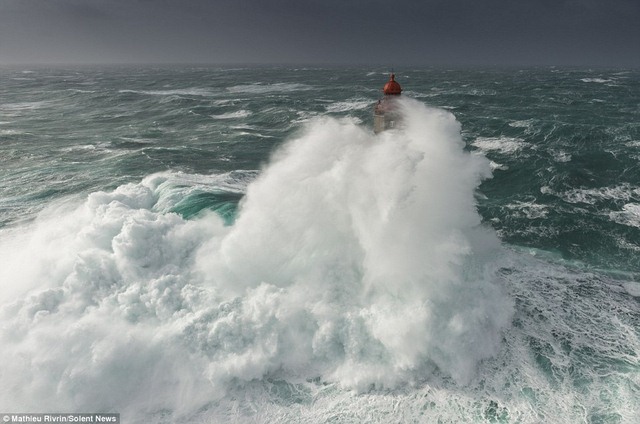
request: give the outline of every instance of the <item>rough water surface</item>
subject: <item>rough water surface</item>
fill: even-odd
[[[379,69],[333,69],[85,68],[81,69],[0,69],[0,337],[0,410],[38,412],[120,412],[125,422],[487,422],[518,423],[556,422],[633,423],[640,420],[640,183],[640,76],[636,71],[559,69],[491,70],[408,70],[397,75],[404,88],[403,127],[374,136],[371,112],[387,74]]]

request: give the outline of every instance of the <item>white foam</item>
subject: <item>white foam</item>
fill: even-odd
[[[622,211],[615,211],[608,213],[611,220],[620,224],[633,227],[640,228],[640,204],[634,203],[629,203],[624,205]]]
[[[521,214],[528,219],[536,219],[545,218],[548,214],[548,206],[535,203],[536,202],[525,202],[517,201],[510,204],[505,205],[506,208],[514,211],[514,215]]]
[[[529,120],[521,120],[509,122],[509,126],[516,128],[530,128],[533,124],[533,120],[531,119],[527,119]]]
[[[496,151],[502,154],[513,154],[529,146],[522,139],[510,137],[479,137],[474,142],[473,140],[472,145],[484,151]]]
[[[620,200],[627,201],[633,198],[640,198],[640,188],[631,186],[626,183],[617,186],[588,189],[575,189],[560,193],[555,193],[550,188],[548,194],[553,194],[558,196],[568,203],[580,203],[595,204],[600,201],[605,200]]]
[[[70,92],[86,94],[96,93],[96,91],[95,90],[91,90],[73,89],[67,89],[67,91],[72,91]]]
[[[613,82],[613,80],[612,79],[596,78],[582,78],[580,81],[587,83],[606,83]]]
[[[254,182],[228,182],[247,193],[235,224],[227,228],[216,214],[189,221],[167,211],[173,187],[199,185],[204,188],[236,178],[219,176],[155,175],[109,192],[92,193],[81,205],[68,204],[47,210],[17,237],[0,239],[0,298],[1,410],[118,411],[136,422],[156,421],[154,413],[186,418],[226,400],[235,387],[250,388],[254,381],[305,381],[317,378],[333,387],[364,392],[372,387],[389,389],[442,378],[462,387],[475,377],[481,362],[500,352],[502,330],[509,324],[514,305],[499,289],[494,261],[503,253],[495,233],[481,226],[473,194],[483,178],[490,177],[489,163],[482,155],[465,152],[459,125],[451,114],[404,99],[405,128],[376,135],[348,120],[314,119],[299,136],[277,152],[269,165]]]
[[[346,112],[354,110],[360,110],[369,108],[373,108],[373,103],[369,100],[352,100],[350,101],[338,102],[327,105],[326,108],[327,112],[337,113],[342,112]]]
[[[499,170],[507,170],[510,168],[506,165],[502,164],[492,161],[490,161],[490,166],[492,170],[492,171]]]
[[[210,89],[206,88],[193,87],[193,88],[176,89],[162,90],[139,90],[123,89],[119,90],[119,93],[130,93],[147,95],[158,96],[190,96],[209,97],[217,95],[218,93]]]
[[[211,115],[212,118],[217,119],[224,119],[222,120],[231,119],[239,119],[248,117],[252,115],[252,111],[242,109],[234,112],[229,112],[221,114],[215,115]]]
[[[265,94],[275,92],[282,92],[305,91],[313,89],[309,85],[298,83],[283,83],[265,84],[255,83],[257,84],[241,85],[228,87],[227,90],[232,93],[240,93]]]
[[[5,130],[0,130],[0,135],[14,135],[25,134],[23,131],[19,130],[12,130],[9,129]]]
[[[550,150],[550,154],[552,155],[555,162],[562,163],[570,162],[572,159],[572,155],[569,153],[565,151],[561,150],[552,150],[554,149]]]
[[[9,103],[1,104],[0,109],[9,112],[14,112],[12,113],[39,109],[51,105],[53,101],[35,101],[33,102],[27,102]]]
[[[305,332],[294,335],[305,361],[317,363],[313,355],[319,355],[329,362],[323,373],[348,386],[367,387],[371,384],[394,386],[428,357],[460,380],[468,379],[478,358],[491,353],[491,336],[476,347],[472,356],[462,355],[464,345],[477,340],[469,326],[478,317],[468,320],[465,313],[478,314],[485,307],[480,303],[464,312],[458,311],[441,322],[433,316],[439,297],[459,284],[457,268],[477,252],[476,241],[495,243],[495,238],[483,236],[473,204],[473,189],[482,176],[489,176],[487,160],[463,153],[459,127],[451,115],[442,111],[427,111],[417,106],[418,112],[407,111],[416,126],[403,133],[384,133],[372,140],[370,133],[350,123],[326,119],[315,121],[304,136],[288,145],[259,179],[249,187],[242,211],[231,233],[202,259],[203,271],[221,289],[234,295],[260,287],[260,298],[273,297],[308,326],[319,328],[310,340]],[[361,357],[360,349],[371,350],[371,356]],[[302,302],[313,306],[311,310],[300,309]],[[456,174],[449,179],[442,179],[441,174]],[[404,330],[399,334],[397,326],[402,322]],[[356,338],[344,339],[345,332]],[[336,300],[325,303],[327,295]],[[431,219],[419,220],[426,214]]]
[[[630,282],[628,283],[624,283],[624,288],[628,294],[629,294],[634,297],[640,297],[640,283],[636,282]]]

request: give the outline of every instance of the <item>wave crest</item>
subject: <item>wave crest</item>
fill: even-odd
[[[464,152],[459,124],[450,113],[404,99],[405,128],[377,135],[347,120],[313,119],[299,137],[276,151],[270,165],[248,186],[235,223],[227,226],[216,214],[205,214],[189,221],[172,212],[165,177],[154,176],[108,193],[93,193],[80,207],[51,211],[18,239],[1,242],[0,253],[9,265],[1,270],[3,327],[0,333],[3,383],[0,405],[8,409],[116,410],[135,416],[169,409],[177,414],[195,410],[222,396],[232,385],[266,377],[294,381],[317,378],[360,390],[395,387],[426,379],[435,372],[464,383],[472,377],[478,361],[495,354],[500,344],[500,331],[509,322],[513,307],[498,285],[494,263],[501,250],[496,234],[482,226],[474,201],[474,192],[482,179],[490,176],[489,162],[481,155]]]

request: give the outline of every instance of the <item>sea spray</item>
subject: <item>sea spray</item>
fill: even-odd
[[[274,154],[271,162],[247,188],[235,224],[228,226],[214,213],[188,220],[157,206],[169,175],[151,176],[139,183],[122,186],[112,192],[92,193],[84,203],[61,218],[45,214],[31,227],[29,239],[10,246],[15,253],[0,273],[4,289],[18,283],[26,287],[21,295],[3,301],[0,351],[6,360],[0,365],[3,380],[0,408],[27,410],[112,410],[144,415],[165,411],[185,415],[224,397],[229,389],[253,381],[300,381],[318,379],[361,391],[396,387],[428,380],[435,373],[463,385],[472,378],[478,362],[498,352],[501,330],[509,323],[513,305],[497,285],[494,261],[502,251],[496,236],[483,226],[475,208],[474,193],[482,179],[490,176],[489,162],[481,156],[464,151],[458,123],[451,114],[404,99],[405,128],[377,135],[347,120],[316,118]]]
[[[7,359],[0,367],[3,382],[0,403],[2,409],[40,412],[53,411],[89,411],[108,410],[140,414],[168,408],[175,412],[190,411],[215,397],[210,384],[200,377],[204,363],[199,355],[193,355],[182,342],[184,336],[180,327],[186,315],[201,307],[197,300],[204,299],[203,291],[191,284],[189,258],[195,247],[223,227],[216,217],[199,221],[185,221],[175,214],[156,214],[151,210],[159,197],[156,188],[158,177],[152,176],[141,183],[122,186],[110,193],[100,192],[91,194],[82,206],[70,211],[68,206],[56,206],[46,211],[29,229],[28,237],[2,246],[3,259],[8,259],[0,270],[2,290],[28,291],[12,301],[3,298],[1,344],[2,356]]]
[[[499,328],[508,321],[511,307],[485,273],[500,249],[496,236],[482,227],[474,203],[474,192],[482,179],[490,175],[488,162],[483,157],[464,152],[459,125],[452,115],[406,99],[403,104],[406,128],[374,136],[365,128],[325,117],[310,124],[301,136],[283,147],[260,177],[249,187],[235,226],[219,245],[203,251],[200,262],[210,284],[232,296],[247,295],[261,302],[254,290],[270,290],[295,324],[305,323],[301,332],[287,328],[288,339],[274,354],[277,358],[294,349],[301,367],[323,364],[315,371],[351,387],[394,386],[420,374],[419,369],[433,365],[462,382],[469,379],[477,361],[492,354],[497,349]]]

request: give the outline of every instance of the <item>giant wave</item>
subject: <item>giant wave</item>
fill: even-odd
[[[588,405],[596,405],[595,417],[626,412],[623,420],[634,415],[628,403],[635,393],[624,376],[594,376],[578,367],[585,361],[620,361],[636,352],[629,332],[630,353],[621,359],[611,347],[624,344],[606,337],[626,322],[592,313],[592,334],[580,334],[578,318],[613,296],[596,277],[585,286],[585,274],[561,273],[502,246],[494,231],[482,224],[474,197],[481,181],[492,176],[490,163],[483,155],[465,151],[459,124],[451,114],[405,98],[402,103],[406,126],[377,135],[347,119],[314,118],[277,152],[257,176],[239,180],[226,176],[193,176],[201,190],[211,183],[217,191],[245,192],[234,221],[209,211],[187,216],[179,214],[180,192],[189,176],[166,173],[151,175],[136,183],[51,205],[35,222],[5,231],[0,239],[1,378],[0,409],[22,411],[116,411],[128,422],[252,421],[387,421],[392,415],[407,421],[444,418],[462,421],[536,421],[550,411],[569,420],[584,415]],[[592,294],[573,307],[566,298],[588,286]],[[632,298],[620,296],[614,303],[633,319]],[[575,391],[572,378],[581,378],[603,389]],[[622,399],[622,408],[601,406],[612,398]],[[565,328],[579,336],[563,338]]]
[[[228,226],[216,214],[205,214],[191,220],[157,209],[165,176],[153,175],[136,184],[125,185],[112,192],[94,192],[78,207],[68,203],[48,209],[26,232],[3,240],[2,297],[3,407],[24,410],[54,410],[191,411],[224,395],[229,385],[276,375],[285,380],[318,379],[361,391],[396,387],[427,378],[436,370],[464,383],[472,377],[477,361],[496,353],[500,330],[509,320],[512,306],[495,282],[490,263],[501,248],[494,234],[482,226],[474,205],[474,191],[482,179],[491,176],[487,159],[464,151],[458,124],[451,114],[406,100],[407,128],[378,136],[350,122],[327,118],[314,119],[297,137],[279,150],[257,179],[249,185],[235,224]]]

